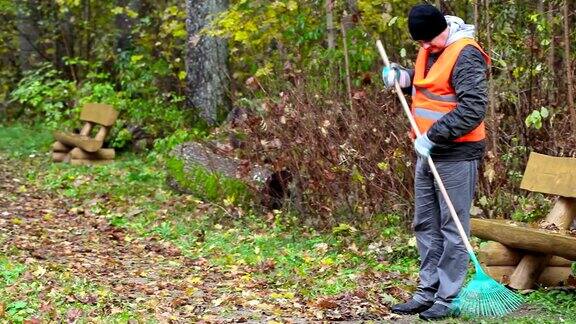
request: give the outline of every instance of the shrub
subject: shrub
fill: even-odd
[[[278,97],[250,103],[245,105],[252,116],[240,127],[247,139],[244,157],[258,163],[270,163],[276,171],[287,170],[295,176],[297,196],[302,200],[298,203],[304,213],[314,216],[321,223],[326,223],[331,215],[354,219],[359,215],[368,216],[384,211],[407,211],[411,203],[413,175],[412,166],[414,156],[408,136],[399,138],[396,134],[407,134],[408,123],[401,109],[397,105],[395,95],[372,89],[360,90],[354,94],[353,109],[349,105],[347,96],[337,92],[317,94],[312,85],[301,82],[291,90],[281,93]]]

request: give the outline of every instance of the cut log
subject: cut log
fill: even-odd
[[[561,230],[569,229],[574,219],[576,219],[576,198],[559,197],[552,209],[546,217],[544,221],[544,226],[549,226],[553,224],[556,227]]]
[[[490,240],[496,241],[513,248],[522,249],[547,254],[557,255],[573,261],[576,260],[576,237],[571,236],[548,230],[532,227],[528,224],[506,220],[471,219],[472,234],[480,238]]]
[[[72,147],[64,145],[64,144],[58,141],[56,141],[52,146],[52,151],[55,152],[61,152],[65,153],[69,152],[72,148]]]
[[[102,147],[104,141],[94,139],[90,137],[77,134],[58,131],[54,133],[54,137],[60,142],[68,146],[79,147],[84,150],[90,152],[95,152]]]
[[[107,164],[112,162],[115,160],[96,160],[78,159],[70,159],[70,164],[73,165],[79,166],[82,165],[98,165]]]
[[[79,148],[75,148],[69,153],[72,159],[95,160],[111,160],[115,158],[115,150],[111,148],[104,148],[100,149],[95,152],[90,152],[84,151]]]
[[[570,267],[553,267],[549,266],[544,269],[535,282],[544,286],[560,286],[564,285],[571,275],[572,272]],[[485,269],[488,274],[496,280],[500,282],[505,284],[509,284],[511,276],[515,269],[515,266],[486,266]]]
[[[539,278],[547,263],[551,260],[551,255],[547,254],[534,254],[526,254],[521,260],[510,277],[510,286],[515,289],[519,289],[523,290],[532,288],[537,279]]]
[[[533,255],[527,254],[520,262],[511,276],[510,281],[510,286],[516,289],[530,289],[546,265],[551,260],[551,255]],[[563,230],[568,230],[576,214],[576,199],[574,198],[559,197],[559,198],[552,209],[546,217],[545,221],[539,226],[545,228]]]
[[[68,153],[62,152],[54,152],[52,153],[53,161],[56,162],[68,162],[69,158],[70,158]]]
[[[478,254],[479,261],[486,266],[517,266],[526,252],[525,250],[519,250],[510,248],[498,242],[490,241],[480,247]],[[546,265],[550,266],[568,267],[572,265],[572,261],[554,255]]]

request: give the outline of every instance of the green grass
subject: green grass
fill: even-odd
[[[0,152],[10,152],[10,158],[17,158],[37,154],[36,159],[27,159],[22,168],[27,170],[26,178],[38,187],[71,198],[77,210],[87,210],[96,215],[107,218],[111,225],[132,229],[137,235],[150,236],[172,242],[181,248],[183,253],[193,258],[204,258],[224,273],[244,266],[253,269],[242,280],[263,280],[270,286],[289,295],[297,294],[312,298],[343,293],[357,288],[359,278],[371,271],[394,271],[413,278],[418,269],[416,250],[410,233],[400,225],[400,217],[396,215],[376,215],[367,227],[381,228],[378,239],[365,236],[364,232],[346,224],[341,224],[328,231],[321,233],[301,225],[296,216],[284,211],[261,215],[245,207],[238,207],[224,195],[205,202],[199,196],[176,194],[166,186],[165,159],[161,156],[153,153],[146,158],[124,153],[112,164],[93,167],[74,167],[69,165],[51,163],[49,156],[42,153],[48,151],[52,140],[46,132],[17,125],[0,128]],[[0,279],[4,288],[13,287],[0,295],[11,320],[16,322],[26,316],[38,315],[39,300],[38,287],[42,280],[33,276],[23,281],[24,274],[39,271],[11,261],[8,255],[0,259]],[[576,299],[572,293],[539,291],[528,296],[528,302],[535,307],[540,308],[554,320],[563,317],[572,321],[568,314],[576,314]],[[65,301],[65,296],[71,289],[89,294],[103,294],[103,302],[113,303],[114,297],[101,288],[53,270],[59,288],[48,299],[58,304],[60,314],[78,306]],[[136,317],[130,305],[118,305],[122,312],[110,315],[99,305],[91,305],[84,312],[111,321]],[[509,322],[526,323],[545,322],[549,318],[528,315],[521,317],[510,318]],[[381,289],[404,284],[400,281],[381,282]]]
[[[49,147],[54,141],[51,132],[39,126],[34,126],[32,127],[18,124],[9,126],[0,125],[0,151],[7,153],[10,156],[15,158],[32,155],[44,154],[49,151]]]
[[[33,164],[27,174],[27,179],[42,189],[59,193],[77,202],[76,210],[88,210],[95,214],[107,217],[111,225],[129,228],[142,235],[150,235],[175,242],[188,256],[208,258],[211,263],[224,269],[245,265],[257,268],[266,263],[274,265],[274,269],[263,274],[256,274],[257,279],[262,279],[310,297],[336,294],[356,288],[357,277],[369,269],[398,271],[406,274],[413,273],[416,268],[416,259],[404,257],[402,263],[380,263],[376,256],[387,253],[382,250],[365,252],[368,242],[363,239],[361,232],[346,224],[337,225],[331,233],[320,233],[301,226],[294,215],[285,215],[280,212],[274,214],[271,220],[265,221],[248,209],[233,204],[229,197],[241,195],[242,188],[234,182],[224,195],[209,194],[207,203],[193,196],[176,194],[166,187],[166,175],[163,158],[155,155],[147,159],[125,153],[112,164],[90,167],[81,167],[51,163],[43,159]],[[409,234],[401,230],[405,239],[388,246],[388,258],[405,255],[415,256],[415,248],[407,244]],[[208,178],[214,180],[210,175],[194,171],[195,180]],[[197,205],[212,205],[210,212],[196,210]],[[225,210],[241,212],[243,216],[236,219]],[[42,141],[34,140],[36,150],[40,150]],[[390,215],[397,224],[399,217]],[[394,226],[394,233],[399,234],[398,226]],[[223,182],[221,186],[225,187],[231,183]],[[130,216],[135,209],[137,214]]]
[[[47,320],[52,322],[66,319],[71,312],[77,312],[81,322],[88,320],[97,321],[126,322],[130,319],[142,319],[142,316],[131,311],[132,306],[118,303],[118,298],[110,291],[81,278],[75,277],[65,270],[53,268],[45,268],[38,264],[33,263],[26,266],[17,262],[12,261],[10,257],[0,254],[0,305],[4,311],[4,319],[11,323],[21,323],[28,319],[34,318]],[[109,311],[110,306],[114,306],[119,310],[113,314]]]

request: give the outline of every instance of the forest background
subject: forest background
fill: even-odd
[[[112,104],[121,114],[106,143],[128,159],[137,158],[165,167],[169,178],[186,179],[191,177],[169,153],[177,145],[193,140],[213,145],[219,154],[240,159],[246,165],[264,165],[280,177],[282,206],[271,212],[262,205],[262,191],[250,185],[240,191],[208,176],[195,175],[193,182],[206,182],[199,187],[183,179],[185,190],[226,210],[226,217],[238,218],[250,211],[276,222],[293,222],[336,234],[360,231],[370,238],[391,236],[399,225],[406,230],[411,219],[414,152],[407,135],[409,125],[393,93],[384,88],[380,76],[382,66],[374,41],[381,38],[392,61],[411,67],[419,45],[409,39],[406,17],[410,7],[422,1],[385,0],[216,0],[212,1],[86,0],[0,0],[0,119],[3,125],[27,125],[47,131],[80,127],[77,117],[83,103],[96,102]],[[476,216],[533,221],[547,214],[552,198],[518,189],[529,152],[576,157],[574,86],[575,29],[574,16],[575,4],[571,1],[458,0],[454,1],[429,1],[448,13],[476,25],[478,40],[493,59],[489,72],[488,151],[481,168],[477,193],[472,212]],[[74,187],[65,185],[66,168],[44,182],[47,188],[81,196]],[[158,233],[170,232],[170,224],[154,222]],[[113,223],[125,225],[125,217],[114,215]],[[48,151],[49,139],[41,147]],[[413,244],[409,253],[414,259]]]
[[[92,1],[69,0],[16,2],[4,0],[0,3],[4,23],[0,28],[1,89],[2,119],[37,121],[52,129],[72,125],[81,105],[88,102],[107,102],[120,110],[120,120],[110,139],[112,148],[129,151],[134,145],[150,149],[155,141],[175,143],[189,139],[194,132],[219,125],[233,109],[249,112],[251,119],[233,131],[245,138],[245,150],[234,153],[239,157],[271,165],[276,170],[290,170],[297,178],[301,196],[300,211],[331,217],[335,215],[369,216],[387,211],[410,215],[413,152],[406,137],[407,124],[395,99],[383,88],[379,75],[381,64],[374,45],[376,39],[383,39],[393,61],[410,67],[418,49],[407,33],[406,12],[419,1],[282,1],[148,2],[144,0]],[[555,156],[574,156],[576,151],[572,129],[576,118],[572,77],[574,49],[573,9],[569,1],[439,1],[444,13],[456,15],[477,26],[479,40],[494,59],[490,72],[490,104],[487,116],[490,146],[482,169],[476,205],[487,216],[528,218],[541,217],[541,197],[519,195],[519,183],[528,153],[532,150]]]

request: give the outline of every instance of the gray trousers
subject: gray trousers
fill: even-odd
[[[419,157],[416,164],[415,177],[415,214],[413,224],[421,263],[419,275],[419,284],[416,292],[413,297],[418,302],[429,305],[433,303],[438,303],[449,306],[460,290],[466,277],[469,258],[465,246],[451,217],[446,203],[435,181],[432,173],[426,160]],[[444,162],[435,162],[435,165],[467,235],[469,236],[470,220],[470,209],[477,179],[478,160],[470,161]]]

